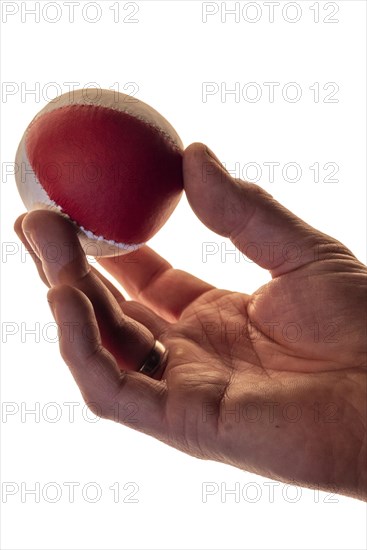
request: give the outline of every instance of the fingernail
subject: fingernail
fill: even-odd
[[[39,251],[33,238],[31,232],[23,230],[23,232],[34,253],[36,254],[39,259],[41,259]]]
[[[77,234],[74,226],[64,218],[52,212],[43,211],[31,213],[25,220],[23,227],[27,238],[38,254],[42,262],[43,270],[51,287],[60,284],[67,283],[73,280],[82,279],[89,271],[89,265],[79,242]]]
[[[225,167],[218,158],[209,147],[205,146],[205,150],[207,155],[209,156],[211,160],[214,160],[217,165],[218,166],[227,173],[228,173],[227,169]]]
[[[55,307],[54,303],[49,300],[47,300],[52,313],[54,318],[56,317],[55,311]]]
[[[32,237],[32,234],[28,231],[23,230],[23,235],[24,235],[22,240],[23,244],[30,254],[36,266],[39,275],[44,284],[48,287],[50,287],[50,283],[43,269],[43,265],[39,250],[34,241]]]
[[[220,166],[222,167],[222,164],[213,152],[209,147],[205,146],[205,150],[207,155],[212,159]]]
[[[45,274],[43,270],[42,263],[41,259],[37,253],[34,249],[35,245],[33,241],[33,247],[31,244],[32,238],[29,231],[27,232],[19,226],[14,227],[16,233],[22,244],[26,250],[29,254],[36,266],[39,276],[46,286],[50,287],[50,285]]]

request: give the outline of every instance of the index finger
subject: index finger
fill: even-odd
[[[143,303],[165,318],[170,321],[179,319],[183,312],[190,304],[204,293],[214,289],[214,286],[184,271],[173,268],[168,262],[149,247],[145,245],[138,250],[126,255],[102,258],[98,259],[99,263],[120,283],[132,298]]]

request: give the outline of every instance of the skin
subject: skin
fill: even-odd
[[[185,272],[177,270],[147,246],[129,255],[100,259],[99,263],[119,282],[132,299],[126,301],[116,287],[87,262],[73,225],[52,211],[34,211],[18,218],[15,227],[17,234],[33,255],[41,278],[49,288],[48,299],[60,331],[60,350],[90,408],[101,417],[115,420],[154,437],[195,457],[223,462],[272,479],[367,500],[366,451],[366,298],[367,269],[343,244],[311,227],[287,210],[256,185],[232,179],[213,154],[203,144],[192,144],[184,153],[184,174],[185,190],[192,209],[206,226],[226,238],[272,275],[272,280],[251,295],[219,289]],[[137,372],[152,348],[155,339],[160,340],[169,351],[166,368],[152,378]],[[50,245],[57,247],[58,258],[52,258]]]

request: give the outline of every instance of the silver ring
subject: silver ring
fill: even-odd
[[[156,340],[152,349],[141,367],[140,366],[139,372],[149,376],[152,376],[158,372],[158,370],[163,369],[166,363],[168,354],[168,350],[164,347],[162,343]]]

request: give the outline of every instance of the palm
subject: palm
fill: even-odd
[[[229,365],[231,370],[246,371],[251,364],[251,373],[256,368],[261,376],[265,370],[304,372],[332,371],[362,365],[364,350],[364,339],[359,330],[364,320],[364,286],[366,275],[364,267],[353,261],[346,254],[345,258],[327,265],[312,264],[286,274],[269,282],[251,296],[239,293],[215,289],[205,292],[185,309],[176,323],[170,325],[164,335],[168,343],[171,339],[178,340],[187,353],[195,346],[195,352],[206,353],[209,362],[216,360],[224,371]],[[318,292],[322,297],[322,301],[315,299]],[[188,358],[185,353],[182,360],[187,364]],[[201,365],[204,359],[200,356]]]
[[[251,296],[218,289],[184,272],[176,270],[146,246],[140,249],[131,263],[122,257],[104,259],[100,262],[134,299],[127,302],[113,285],[96,270],[90,270],[79,244],[74,227],[59,216],[49,212],[34,212],[26,217],[23,228],[32,234],[34,246],[42,261],[37,260],[41,278],[51,286],[50,299],[56,306],[55,316],[58,323],[75,323],[76,333],[72,344],[62,333],[60,348],[87,402],[97,403],[102,416],[116,419],[114,401],[123,406],[119,421],[127,424],[124,406],[132,401],[138,405],[139,413],[132,426],[194,456],[225,462],[265,476],[306,485],[319,484],[356,496],[364,495],[366,481],[359,478],[366,446],[363,416],[365,404],[363,366],[365,347],[363,331],[366,270],[343,245],[315,231],[260,193],[251,199],[252,188],[246,189],[246,200],[253,201],[258,222],[247,205],[243,213],[243,183],[227,192],[234,193],[233,203],[220,211],[205,200],[202,205],[194,187],[187,189],[197,213],[208,226],[229,237],[240,248],[243,235],[251,242],[267,242],[269,231],[275,240],[286,243],[297,236],[305,251],[301,261],[288,267],[278,256],[258,263],[272,272],[274,278]],[[155,380],[135,372],[151,349],[155,338],[168,348],[168,361],[161,380]],[[63,253],[58,263],[48,261],[41,251],[47,249],[47,242],[57,243]],[[322,245],[321,261],[314,261],[314,248],[320,241]],[[212,196],[225,191],[223,183],[217,188],[211,183]],[[86,339],[82,328],[93,325],[92,336]],[[20,218],[16,229],[24,243],[29,247],[22,231]],[[194,161],[185,169],[188,182]]]
[[[290,424],[295,440],[302,436],[314,437],[315,421],[322,424],[316,436],[338,423],[340,438],[344,441],[340,423],[340,408],[342,403],[328,386],[337,380],[345,390],[363,375],[356,366],[363,357],[363,340],[353,342],[353,346],[346,346],[347,341],[363,323],[363,282],[366,275],[358,262],[351,265],[347,254],[344,259],[329,266],[317,265],[307,266],[273,280],[251,296],[217,289],[208,290],[186,308],[176,323],[169,325],[160,337],[168,348],[177,351],[172,353],[165,373],[173,395],[168,403],[167,418],[188,419],[187,426],[179,425],[172,438],[175,445],[192,454],[206,458],[223,459],[223,447],[227,449],[226,461],[243,467],[243,457],[248,455],[248,440],[239,447],[238,439],[245,422],[255,425],[257,421],[271,420],[271,427]],[[286,443],[282,448],[282,454],[272,465],[274,474],[282,479],[289,475],[291,464],[295,458],[289,427]],[[320,445],[313,466],[314,483],[318,483],[325,471],[328,450]],[[269,459],[279,444],[279,433],[272,437],[273,429],[267,434]],[[325,308],[325,301],[313,301],[316,291],[330,297],[330,303]],[[361,305],[349,316],[345,313],[350,302]],[[289,386],[297,388],[290,399],[284,400]],[[305,421],[299,431],[296,420],[300,414]],[[305,383],[311,394],[311,399],[304,395]],[[294,476],[306,477],[306,472],[295,471]],[[320,375],[310,381],[307,372]],[[256,469],[248,461],[246,469]],[[230,425],[238,430],[229,430],[224,427]],[[256,431],[251,444],[256,444]],[[219,448],[221,452],[218,457],[214,451]],[[292,451],[291,461],[285,458]],[[224,442],[213,441],[219,438],[224,438]],[[338,324],[329,321],[338,319]]]

